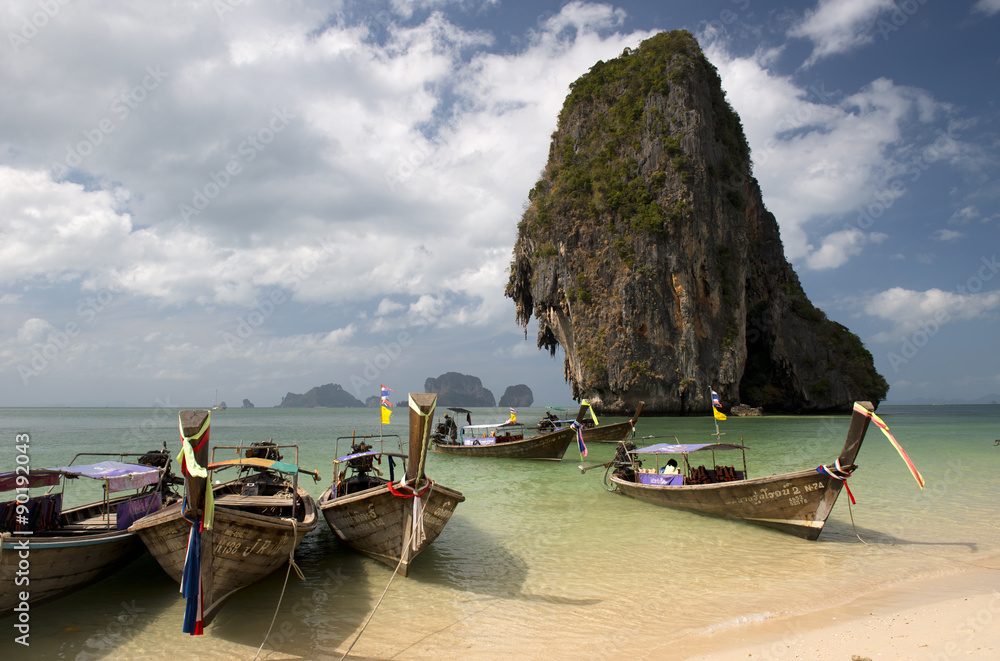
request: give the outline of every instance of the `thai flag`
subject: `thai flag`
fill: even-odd
[[[381,385],[381,404],[386,407],[391,408],[393,407],[389,399],[389,394],[395,391],[383,385]]]
[[[719,395],[713,390],[711,390],[712,403],[715,408],[721,408],[721,404],[720,402]]]

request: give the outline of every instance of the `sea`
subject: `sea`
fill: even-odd
[[[647,658],[651,643],[661,650],[694,634],[722,631],[738,637],[741,625],[842,605],[866,593],[925,578],[1000,566],[1000,406],[882,406],[877,411],[927,481],[922,490],[879,428],[871,425],[849,482],[856,504],[843,491],[819,540],[809,541],[751,524],[667,509],[606,491],[602,468],[582,473],[579,468],[611,460],[614,444],[590,443],[585,458],[574,444],[560,462],[463,458],[431,453],[425,472],[436,481],[467,496],[439,538],[416,560],[407,578],[341,544],[324,522],[302,542],[295,558],[305,580],[286,567],[232,597],[201,637],[182,633],[184,603],[177,586],[147,554],[98,583],[30,610],[30,647],[19,645],[14,617],[0,618],[0,659],[339,659],[349,650],[352,659],[490,659]],[[12,470],[18,453],[26,449],[33,467],[65,466],[77,453],[180,449],[176,410],[129,408],[0,408],[0,470]],[[331,478],[338,437],[380,432],[374,409],[230,409],[212,412],[211,444],[232,445],[271,440],[299,446],[299,465],[320,471],[322,480],[305,486],[317,498]],[[719,423],[724,442],[745,442],[747,469],[751,478],[810,468],[836,459],[846,436],[850,415],[733,417]],[[712,417],[641,417],[636,436],[674,436],[681,442],[711,442],[716,428]],[[101,493],[78,479],[66,486],[66,505],[94,500]],[[472,409],[472,423],[500,422],[508,417],[506,409]],[[406,410],[400,407],[382,433],[408,437]],[[538,421],[545,408],[519,408],[521,421]],[[999,579],[982,590],[1000,589]]]

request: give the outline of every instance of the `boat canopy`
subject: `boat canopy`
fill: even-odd
[[[63,474],[57,470],[47,469],[33,469],[28,474],[11,472],[0,474],[0,492],[10,491],[20,488],[27,488],[32,489],[40,487],[57,485]]]
[[[85,477],[107,481],[109,491],[114,492],[141,488],[158,482],[162,471],[156,467],[112,461],[104,461],[93,464],[86,464],[56,468],[51,470],[57,471],[70,478]]]
[[[300,472],[315,475],[315,472],[300,467],[296,465],[269,459],[254,457],[244,457],[242,458],[234,459],[210,463],[207,469],[214,470],[236,466],[244,466],[277,471],[289,474],[295,474]]]
[[[464,430],[462,431],[469,430],[473,431],[512,426],[522,427],[524,426],[522,423],[509,420],[501,423],[470,425],[464,426],[460,429]]]
[[[458,413],[471,414],[471,411],[468,410],[464,408],[454,407],[448,407],[447,406],[448,410]]]
[[[334,461],[336,463],[343,462],[358,458],[369,456],[377,456],[379,455],[397,457],[406,459],[408,456],[400,453],[373,451],[366,451],[364,452],[351,454],[336,458]]]
[[[632,452],[647,454],[686,454],[699,451],[734,450],[744,450],[747,446],[722,443],[688,444],[676,444],[660,443],[635,450]]]
[[[82,477],[107,481],[109,491],[114,492],[138,488],[159,482],[160,468],[114,461],[105,461],[94,464],[84,464],[72,466],[31,470],[27,476],[22,473],[15,472],[0,474],[0,491],[7,491],[25,487],[32,488],[57,485],[61,477],[77,478]],[[27,477],[27,485],[23,479]]]

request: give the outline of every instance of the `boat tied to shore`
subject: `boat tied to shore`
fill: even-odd
[[[530,435],[536,430],[517,422],[515,416],[501,423],[462,426],[456,434],[444,434],[439,431],[432,437],[434,451],[442,453],[470,457],[533,459],[558,461],[562,459],[569,445],[575,439],[579,440],[579,433],[588,409],[587,405],[581,405],[577,418],[564,427],[558,427],[552,431]],[[584,441],[580,441],[581,452],[585,454]]]
[[[180,584],[180,591],[187,600],[183,631],[193,635],[201,635],[227,599],[240,590],[270,575],[286,562],[294,567],[294,553],[305,536],[318,526],[318,516],[314,500],[298,483],[299,474],[304,473],[318,480],[319,474],[298,466],[298,448],[294,445],[277,445],[270,441],[246,446],[215,446],[209,454],[210,411],[182,411],[178,414],[183,447],[179,456],[185,478],[185,499],[137,522],[130,529],[138,534],[150,552],[167,574]],[[236,472],[234,479],[211,485],[213,475]],[[294,464],[282,461],[281,450],[294,450]],[[215,451],[233,451],[235,458],[216,460]]]
[[[172,498],[169,488],[170,455],[154,451],[149,453],[79,453],[64,467],[31,470],[20,465],[12,472],[0,474],[0,492],[17,492],[16,497],[0,504],[0,618],[16,611],[27,612],[30,606],[65,595],[120,570],[144,552],[140,539],[128,529],[133,522],[157,511]],[[101,484],[103,498],[83,505],[63,509],[66,482],[82,478]],[[95,463],[76,464],[82,458]]]
[[[410,393],[409,398],[409,435],[407,453],[398,435],[338,437],[335,453],[333,481],[318,499],[318,506],[332,531],[350,547],[395,569],[396,573],[407,576],[414,559],[441,534],[464,495],[429,478],[425,473],[426,457],[429,447],[430,428],[437,395],[432,393]],[[340,456],[341,441],[350,441],[350,453]],[[384,443],[396,444],[398,452],[385,449]]]
[[[591,468],[606,467],[605,484],[607,488],[633,498],[659,505],[756,523],[811,540],[818,539],[841,490],[846,489],[853,504],[854,500],[846,481],[857,468],[855,461],[870,423],[874,420],[903,458],[922,489],[924,484],[922,477],[869,402],[857,402],[854,406],[850,426],[840,455],[834,462],[796,472],[752,478],[747,475],[745,452],[748,446],[725,443],[681,444],[673,437],[674,442],[661,442],[637,449],[631,441],[622,441],[612,462],[581,468],[583,472]],[[716,453],[740,453],[740,461],[717,461]]]
[[[601,425],[591,405],[585,400],[581,400],[581,405],[587,407],[589,417],[583,417],[581,433],[583,442],[607,442],[616,443],[630,437],[634,437],[636,424],[645,403],[640,401],[632,418],[623,422]],[[538,423],[537,432],[544,433],[562,427],[570,426],[575,420],[560,418],[552,412],[568,410],[562,407],[547,407],[546,414]]]

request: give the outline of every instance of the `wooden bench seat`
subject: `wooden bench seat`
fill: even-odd
[[[215,499],[214,504],[225,507],[291,507],[294,499],[290,496],[286,497],[264,496],[247,496],[235,494],[226,494]]]

